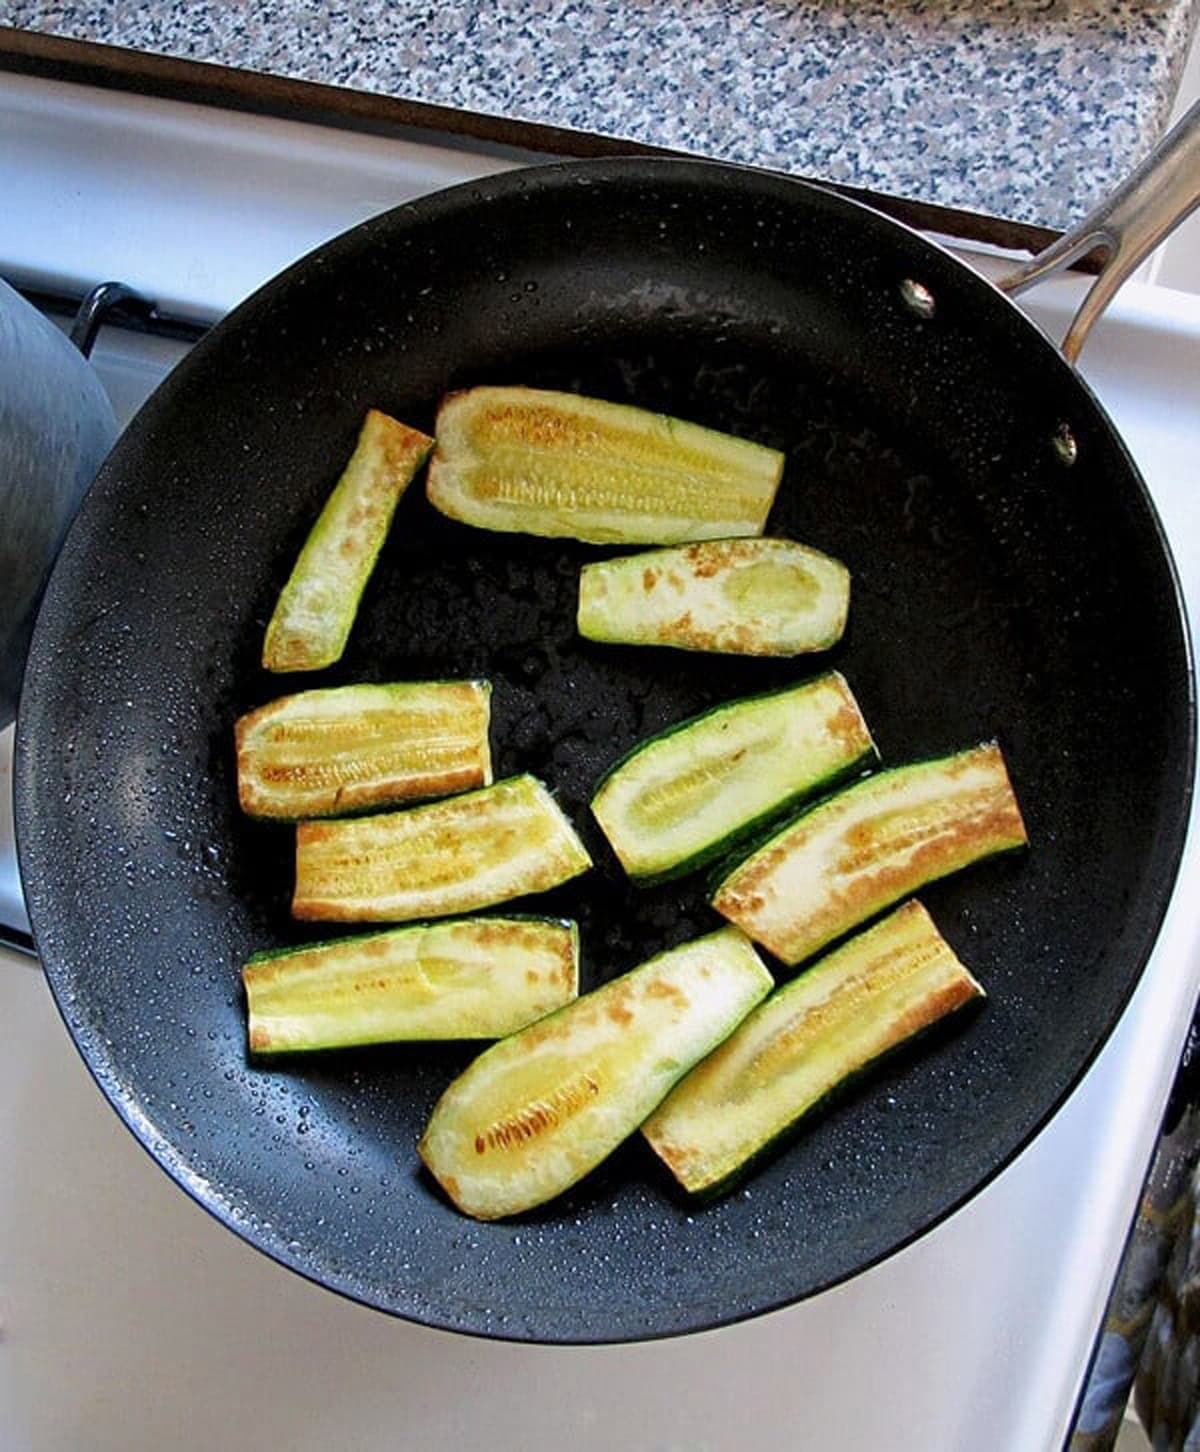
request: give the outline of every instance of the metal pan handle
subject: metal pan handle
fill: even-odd
[[[1195,103],[1128,179],[1076,226],[1040,253],[996,283],[1002,291],[1015,296],[1047,276],[1098,250],[1105,257],[1100,271],[1074,317],[1061,345],[1065,358],[1075,363],[1090,329],[1129,274],[1200,204],[1200,101]]]

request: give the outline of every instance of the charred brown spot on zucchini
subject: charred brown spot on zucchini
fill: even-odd
[[[592,810],[626,871],[638,881],[650,882],[687,872],[727,851],[757,825],[806,796],[833,784],[875,757],[874,744],[851,690],[840,673],[832,673],[795,687],[731,702],[675,726],[639,745],[607,774],[592,800]]]
[[[512,777],[483,789],[419,807],[360,819],[301,822],[297,828],[296,877],[292,914],[303,919],[401,921],[463,913],[554,887],[586,870],[592,861],[575,831],[545,786],[531,775]]]
[[[418,1147],[423,1161],[461,1211],[484,1221],[517,1214],[549,1201],[578,1181],[632,1133],[686,1071],[732,1031],[750,1009],[771,990],[771,977],[742,933],[726,928],[661,954],[487,1050],[448,1087],[435,1108]]]
[[[247,999],[249,1048],[257,1054],[318,1050],[389,1042],[501,1038],[569,1003],[578,993],[578,929],[572,921],[489,916],[423,924],[258,954],[245,963],[242,974]]]
[[[444,681],[339,687],[303,692],[278,699],[238,719],[235,728],[239,802],[249,815],[292,820],[353,813],[410,799],[442,796],[489,784],[492,778],[489,741],[490,685],[485,681]]]
[[[923,907],[914,899],[821,959],[755,1009],[729,1037],[684,1079],[642,1127],[649,1144],[690,1194],[717,1194],[825,1099],[886,1054],[948,1014],[983,996],[983,989],[945,941]]]
[[[762,533],[783,470],[783,454],[759,444],[637,408],[564,393],[515,387],[482,387],[449,395],[442,403],[436,424],[437,444],[427,475],[427,495],[436,508],[451,517],[481,528],[611,543],[654,543]]]
[[[717,910],[786,963],[796,963],[923,885],[987,856],[1026,844],[1026,832],[999,746],[993,741],[950,756],[883,771],[854,784],[796,818],[725,875],[711,899]]]
[[[843,634],[849,606],[850,574],[844,565],[819,551],[789,540],[743,538],[706,541],[584,565],[580,575],[577,622],[580,635],[595,641],[672,647],[686,650],[787,657],[831,648]]]
[[[433,447],[433,439],[373,409],[367,413],[353,453],[312,528],[278,600],[265,635],[262,662],[265,669],[278,672],[309,671],[326,667],[341,658],[355,618],[361,597],[387,533],[398,501]]]

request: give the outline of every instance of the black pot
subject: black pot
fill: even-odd
[[[117,423],[109,400],[88,361],[61,332],[9,286],[0,281],[0,729],[15,717],[24,664],[36,613],[51,568],[76,510],[117,435]]]

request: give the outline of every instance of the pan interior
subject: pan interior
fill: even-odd
[[[67,1023],[102,1086],[145,1144],[188,1189],[249,1240],[305,1274],[381,1308],[437,1326],[533,1340],[612,1340],[696,1330],[789,1302],[851,1275],[935,1223],[1012,1158],[1075,1083],[1125,1005],[1152,942],[1178,862],[1192,769],[1188,653],[1173,575],[1153,513],[1123,449],[1079,381],[1011,307],[934,248],[859,208],[798,185],[702,165],[638,162],[552,168],[445,193],[355,230],[270,285],[195,350],[126,433],[79,516],[46,596],[22,703],[17,786],[22,867],[36,936]],[[999,737],[1034,844],[921,893],[939,926],[990,993],[985,1008],[865,1080],[728,1198],[703,1208],[684,1203],[636,1138],[562,1200],[513,1224],[476,1226],[453,1211],[419,1170],[413,1145],[435,1100],[472,1048],[397,1046],[260,1067],[247,1062],[238,968],[250,951],[311,937],[289,920],[292,833],[238,816],[231,751],[234,717],[282,692],[320,684],[480,675],[493,681],[496,775],[531,770],[549,782],[594,852],[595,872],[527,906],[579,918],[588,986],[717,924],[697,878],[637,892],[624,881],[586,808],[600,772],[639,738],[714,704],[837,666],[847,675],[889,765]],[[853,571],[851,628],[831,654],[773,663],[591,645],[573,631],[577,570],[598,548],[473,531],[435,515],[416,486],[401,504],[342,663],[318,677],[268,677],[257,657],[276,594],[371,405],[430,431],[441,393],[478,382],[523,382],[636,403],[784,448],[788,467],[769,529],[829,551]],[[912,313],[900,285],[913,276],[935,295],[933,319]],[[1065,419],[1080,445],[1073,469],[1057,460],[1050,438]]]

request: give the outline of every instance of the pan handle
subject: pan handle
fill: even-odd
[[[1002,291],[1015,296],[1047,276],[1098,250],[1104,257],[1098,276],[1083,300],[1061,344],[1063,355],[1074,364],[1090,329],[1129,275],[1200,203],[1200,101],[1196,102],[1127,180],[1077,225],[1041,252],[996,283]]]

